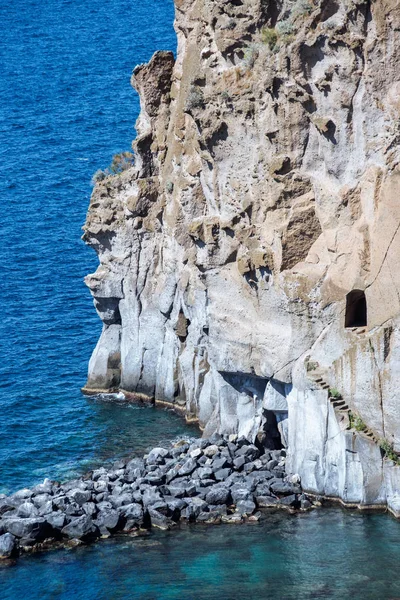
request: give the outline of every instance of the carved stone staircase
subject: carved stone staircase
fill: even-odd
[[[336,412],[337,412],[343,416],[347,417],[348,424],[347,429],[354,429],[355,432],[363,434],[374,442],[379,445],[381,440],[374,432],[365,425],[360,429],[356,429],[351,426],[352,420],[351,410],[349,408],[346,402],[341,395],[332,395],[330,392],[330,386],[325,380],[325,372],[319,367],[307,371],[307,376],[322,389],[327,391],[329,400]]]

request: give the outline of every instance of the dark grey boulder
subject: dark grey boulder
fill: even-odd
[[[181,467],[178,465],[179,466],[175,466],[169,470],[168,471],[166,474],[166,481],[167,485],[169,483],[177,477],[178,477],[178,474]]]
[[[252,445],[244,445],[238,449],[235,454],[235,457],[243,456],[246,460],[246,462],[253,461],[259,457],[260,453],[256,446]]]
[[[30,500],[37,508],[39,508],[46,503],[50,501],[52,501],[53,496],[47,493],[43,493],[32,497]]]
[[[182,498],[186,496],[190,497],[197,492],[196,487],[194,483],[186,483],[181,485],[171,485],[167,486],[170,495],[177,498]]]
[[[32,488],[33,494],[36,496],[42,494],[47,494],[51,495],[53,492],[55,487],[52,481],[48,479],[45,479],[43,483],[37,485]]]
[[[108,485],[107,481],[101,480],[99,480],[94,483],[94,489],[96,493],[108,492]]]
[[[303,493],[299,498],[301,504],[301,508],[304,509],[308,509],[312,507],[312,503]]]
[[[57,530],[61,531],[61,529],[65,526],[66,520],[66,519],[65,515],[61,512],[53,512],[51,513],[46,515],[45,518],[46,522],[55,530]]]
[[[257,496],[267,496],[271,495],[271,494],[268,483],[265,482],[258,485],[257,486],[254,492],[254,495]]]
[[[197,459],[197,464],[201,466],[204,466],[207,462],[207,457],[203,454],[202,456]]]
[[[68,506],[70,503],[70,501],[68,497],[64,495],[60,496],[58,496],[53,499],[53,505],[60,510],[61,510],[65,511]]]
[[[44,539],[50,534],[50,529],[47,523],[43,517],[23,518],[16,517],[14,518],[5,519],[4,524],[7,532],[18,538],[23,539],[23,545],[31,545]]]
[[[221,469],[215,472],[214,475],[215,479],[218,481],[224,481],[228,478],[231,473],[232,472],[230,468],[224,468],[226,469]]]
[[[241,501],[246,500],[254,501],[253,500],[253,494],[248,488],[240,487],[239,488],[239,484],[235,484],[237,485],[231,487],[231,494],[233,503],[236,504]]]
[[[209,507],[208,507],[210,512],[216,513],[221,516],[227,514],[227,506],[224,504],[220,505],[209,505]]]
[[[208,438],[209,445],[217,444],[218,445],[222,444],[224,441],[223,435],[219,434],[220,433],[215,432]]]
[[[90,541],[94,539],[99,536],[99,531],[98,527],[94,524],[92,519],[88,515],[83,515],[78,517],[74,519],[67,525],[62,529],[62,534],[66,537],[73,539],[78,539],[84,541]]]
[[[186,500],[177,498],[171,498],[165,497],[164,499],[167,505],[168,509],[172,512],[176,511],[177,510],[182,511],[188,504]]]
[[[0,559],[6,559],[11,558],[17,554],[17,541],[15,537],[10,533],[6,533],[0,536]]]
[[[14,501],[16,503],[21,502],[32,497],[33,495],[33,491],[27,488],[22,488],[24,489],[19,490],[13,494],[10,498],[10,501]]]
[[[126,522],[124,527],[124,531],[130,531],[134,529],[142,528],[147,528],[149,525],[149,521],[148,512],[143,510],[142,505],[135,503],[126,506],[122,506],[119,510],[121,516],[125,518]]]
[[[278,465],[278,461],[275,459],[270,459],[266,464],[266,466],[268,470],[272,470]]]
[[[227,459],[227,457],[219,457],[221,458],[217,458],[212,461],[212,468],[214,472],[218,471],[221,469],[223,469],[231,467],[232,463],[232,461]]]
[[[295,509],[300,508],[301,504],[296,494],[291,494],[289,495],[279,499],[279,505],[295,508]]]
[[[158,486],[162,485],[165,481],[165,476],[161,473],[159,471],[155,471],[155,472],[148,474],[146,478],[150,484],[154,486]]]
[[[159,528],[163,530],[169,530],[174,523],[170,518],[158,511],[152,508],[149,508],[149,514],[151,522],[151,526]]]
[[[137,469],[144,469],[145,463],[144,465],[144,460],[141,458],[133,458],[133,459],[129,461],[126,465],[126,469],[128,470]]]
[[[113,507],[116,508],[121,507],[119,506],[127,505],[132,503],[132,498],[133,494],[131,493],[126,492],[118,495],[110,495],[109,500]]]
[[[182,466],[179,470],[178,473],[180,476],[184,476],[189,475],[197,468],[197,464],[195,459],[189,458]]]
[[[256,496],[255,500],[258,507],[263,508],[269,508],[276,507],[278,503],[279,499],[275,497],[269,496]]]
[[[112,469],[113,471],[122,470],[124,469],[126,465],[126,461],[122,459],[115,461],[112,467]]]
[[[293,493],[292,490],[292,486],[289,484],[281,480],[275,480],[270,484],[270,488],[273,493],[279,495],[288,495]]]
[[[206,500],[207,504],[215,504],[213,505],[228,504],[231,497],[229,489],[225,487],[221,487],[213,486],[209,490],[206,496]]]
[[[17,504],[6,497],[0,500],[0,516],[5,514],[6,512],[13,511],[17,505]]]
[[[68,504],[65,510],[65,514],[69,516],[74,517],[80,516],[84,514],[84,512],[81,506],[75,502],[70,502],[72,503]]]
[[[77,504],[81,506],[85,503],[91,500],[92,495],[90,491],[77,488],[75,488],[68,492],[68,497],[70,498],[71,502],[75,502]]]
[[[161,500],[161,496],[157,490],[153,488],[147,490],[145,490],[142,497],[143,505],[146,506],[150,506]]]
[[[82,507],[83,511],[89,516],[94,517],[97,513],[97,507],[95,503],[93,502],[88,502],[82,505]]]
[[[93,481],[97,481],[99,479],[103,476],[107,474],[107,470],[103,467],[100,467],[100,468],[93,471],[91,477]]]
[[[250,515],[254,512],[256,508],[256,504],[253,501],[249,500],[241,500],[237,503],[236,508],[236,510],[239,514],[244,515]]]
[[[87,489],[87,483],[79,479],[75,479],[62,484],[61,488],[62,492],[66,493],[76,489],[85,490]]]
[[[17,512],[17,517],[28,518],[36,517],[40,514],[38,510],[32,502],[24,502],[18,507]]]
[[[239,456],[233,460],[233,465],[236,470],[240,471],[246,463],[246,460],[244,456]]]
[[[96,518],[93,522],[99,529],[103,536],[110,532],[111,533],[117,531],[122,527],[123,523],[123,516],[117,510],[113,509],[107,509],[99,512]]]
[[[155,465],[159,464],[164,463],[166,458],[170,456],[169,451],[165,449],[160,447],[161,448],[156,448],[152,449],[147,457],[146,461],[148,465]]]

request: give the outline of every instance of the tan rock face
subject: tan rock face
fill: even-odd
[[[308,0],[218,2],[214,0],[176,0],[177,59],[167,52],[156,53],[148,64],[136,67],[131,81],[141,96],[141,113],[137,123],[136,166],[95,186],[83,238],[98,251],[100,267],[86,279],[105,327],[89,366],[88,389],[118,387],[184,406],[188,417],[197,417],[206,434],[217,431],[255,436],[265,434],[274,415],[294,457],[293,469],[308,470],[312,453],[322,453],[312,487],[344,497],[344,484],[325,480],[338,457],[347,451],[347,441],[332,449],[323,437],[316,451],[312,421],[319,423],[321,436],[332,419],[326,394],[316,393],[303,368],[305,359],[318,362],[330,381],[374,430],[400,450],[397,351],[400,305],[400,170],[399,163],[400,9],[394,0],[369,2]],[[365,334],[345,328],[346,296],[354,288],[366,293],[367,323]],[[382,481],[389,480],[393,494],[395,477],[381,474]],[[372,502],[371,493],[360,495],[358,501]],[[379,503],[386,492],[377,486]],[[343,470],[354,468],[343,459]]]

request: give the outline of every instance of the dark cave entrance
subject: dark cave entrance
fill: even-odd
[[[362,290],[353,290],[347,294],[346,299],[345,328],[363,327],[367,325],[367,306],[365,294]]]
[[[262,445],[267,448],[273,450],[279,450],[285,447],[282,440],[281,433],[278,427],[278,419],[276,413],[272,411],[268,410],[264,410],[264,417],[265,421],[263,429],[263,434]]]

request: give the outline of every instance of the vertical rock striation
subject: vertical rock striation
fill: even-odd
[[[148,64],[136,67],[131,80],[142,101],[134,146],[136,166],[95,185],[84,230],[84,240],[98,252],[100,267],[86,278],[104,329],[89,364],[87,391],[120,389],[172,404],[200,423],[206,434],[232,433],[287,446],[291,471],[300,474],[305,489],[361,505],[388,504],[394,512],[400,511],[400,467],[383,456],[378,443],[400,452],[400,414],[397,398],[400,376],[400,270],[400,171],[399,167],[400,65],[400,9],[394,0],[281,0],[195,0],[176,0],[177,60],[168,52],[157,52]],[[341,393],[345,401],[340,412],[332,400]],[[370,438],[357,423],[365,424],[374,436]]]

